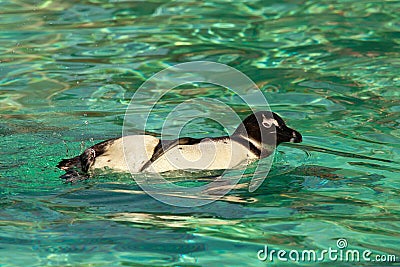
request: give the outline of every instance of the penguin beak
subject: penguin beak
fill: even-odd
[[[289,141],[289,142],[296,143],[301,143],[302,141],[302,136],[298,131],[294,130],[292,132],[292,136]]]
[[[302,135],[297,131],[293,129],[286,127],[283,131],[279,131],[278,129],[277,136],[277,144],[279,144],[283,142],[299,143],[302,142]]]

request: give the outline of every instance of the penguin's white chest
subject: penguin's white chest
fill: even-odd
[[[182,169],[191,170],[212,170],[233,168],[250,161],[256,159],[256,156],[243,146],[240,144],[229,139],[225,139],[216,141],[207,138],[202,140],[200,143],[192,145],[179,145],[165,152],[163,156],[153,162],[146,170],[149,172],[162,172]]]
[[[207,138],[196,144],[188,145],[177,145],[169,149],[166,147],[162,154],[147,166],[143,170],[143,166],[151,160],[154,153],[159,142],[158,138],[147,135],[131,135],[115,140],[102,155],[97,157],[92,169],[107,168],[127,172],[138,172],[142,171],[149,172],[163,172],[175,170],[210,170],[234,168],[240,165],[248,163],[258,158],[253,153],[244,146],[228,138],[224,139],[215,140]]]

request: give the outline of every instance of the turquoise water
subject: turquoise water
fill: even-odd
[[[266,245],[274,249],[335,249],[338,238],[346,238],[349,249],[372,250],[373,255],[400,255],[399,198],[400,124],[400,17],[398,1],[300,0],[272,1],[171,1],[19,1],[0,2],[0,221],[0,266],[265,266],[270,263],[257,260],[257,252]],[[101,174],[88,181],[66,186],[58,177],[63,173],[54,167],[60,159],[75,155],[96,142],[121,135],[125,110],[135,90],[150,76],[171,65],[194,60],[205,60],[223,63],[236,68],[250,77],[266,95],[272,110],[282,115],[290,126],[303,133],[303,144],[279,147],[270,175],[256,192],[249,193],[245,181],[221,200],[205,206],[188,209],[165,205],[144,194],[129,175],[111,173]],[[160,100],[160,108],[147,130],[159,132],[165,117],[179,102],[198,96],[225,99],[242,117],[249,111],[216,87],[202,85],[195,91],[177,90]],[[209,120],[198,120],[186,130],[196,136],[219,135],[225,131]],[[391,265],[364,262],[339,265]],[[275,265],[291,265],[274,260]],[[332,262],[320,263],[331,267]]]

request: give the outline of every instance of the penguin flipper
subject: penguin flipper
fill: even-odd
[[[147,168],[154,162],[168,151],[175,147],[179,145],[191,145],[199,143],[204,139],[200,139],[187,137],[182,137],[184,138],[179,138],[175,140],[170,140],[160,141],[156,147],[155,146],[154,151],[152,157],[141,167],[139,171],[143,171]]]

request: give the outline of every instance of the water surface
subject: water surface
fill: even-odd
[[[399,202],[400,122],[399,80],[400,5],[397,1],[297,0],[275,1],[108,1],[43,1],[15,0],[0,3],[0,208],[0,266],[266,266],[257,259],[257,252],[266,244],[275,249],[325,249],[336,246],[337,239],[346,238],[350,248],[400,256]],[[152,75],[171,65],[194,60],[205,60],[223,63],[238,69],[254,80],[268,98],[272,110],[282,115],[291,127],[299,130],[304,136],[302,146],[280,146],[270,175],[256,192],[250,193],[245,186],[232,191],[228,196],[209,205],[190,209],[167,206],[144,194],[130,176],[108,173],[74,185],[65,185],[58,177],[63,173],[54,167],[61,158],[76,155],[95,142],[121,135],[125,109],[136,89]],[[235,98],[213,86],[203,86],[192,92],[177,90],[161,100],[159,109],[147,130],[160,132],[164,117],[179,103],[197,96],[223,98],[243,117],[249,110],[235,102]],[[221,134],[225,131],[209,120],[198,120],[187,129],[196,137]]]

